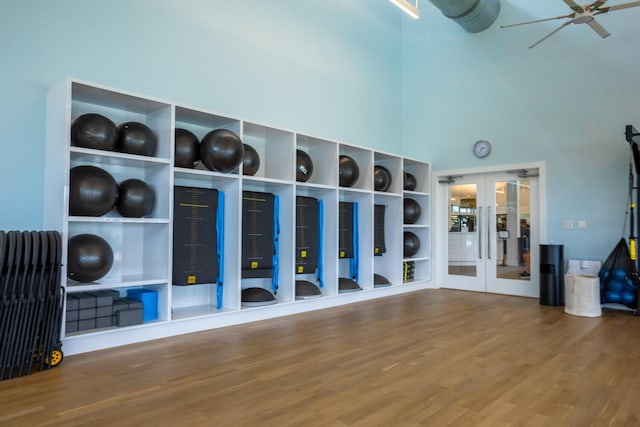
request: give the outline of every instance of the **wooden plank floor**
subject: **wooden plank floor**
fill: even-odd
[[[640,319],[627,313],[607,311],[600,319],[567,316],[561,307],[544,307],[533,299],[447,290],[429,290],[246,325],[236,326],[65,358],[59,367],[25,377],[0,382],[0,426],[136,425],[141,426],[586,426],[640,426]]]

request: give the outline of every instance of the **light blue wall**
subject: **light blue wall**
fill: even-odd
[[[238,1],[216,0],[21,0],[12,2],[5,1],[0,9],[0,127],[2,134],[0,141],[0,204],[0,229],[23,229],[40,228],[42,223],[45,105],[46,90],[68,75],[109,86],[265,124],[298,131],[329,139],[391,151],[399,151],[400,106],[400,13],[387,1],[371,2],[344,0],[248,0]]]
[[[525,48],[558,23],[507,30],[496,28],[501,24],[566,13],[556,0],[502,0],[502,11],[495,26],[479,34],[468,34],[425,1],[420,3],[422,18],[416,21],[403,17],[387,0],[304,0],[185,1],[155,0],[66,1],[24,0],[3,5],[0,15],[0,118],[2,167],[0,171],[0,229],[41,228],[42,221],[45,102],[46,90],[67,75],[228,115],[342,141],[412,156],[432,163],[435,170],[467,168],[544,160],[547,166],[548,241],[565,244],[567,257],[604,258],[620,236],[626,203],[628,154],[623,132],[625,124],[640,126],[640,87],[637,83],[638,60],[627,47],[640,45],[640,33],[631,26],[618,25],[636,11],[600,19],[613,35],[603,42],[593,34],[579,35],[586,27],[571,26],[534,50]],[[469,147],[479,138],[492,140],[494,151],[485,161],[474,160]],[[587,230],[562,231],[562,219],[586,220]]]
[[[565,258],[606,258],[622,235],[624,215],[627,206],[629,149],[624,137],[624,125],[633,124],[640,129],[640,87],[638,80],[640,56],[628,48],[640,45],[640,31],[632,25],[621,25],[631,17],[621,12],[598,18],[613,35],[603,41],[586,26],[571,25],[533,50],[526,47],[563,22],[559,21],[501,30],[498,25],[567,14],[566,6],[557,0],[502,0],[502,10],[495,24],[483,33],[469,34],[425,1],[421,3],[422,18],[418,21],[403,20],[403,63],[404,151],[406,155],[429,159],[435,171],[541,161],[547,162],[547,243],[565,244]],[[470,148],[477,139],[489,139],[493,145],[493,152],[486,160],[476,160]],[[587,221],[587,230],[562,230],[564,219]],[[639,10],[628,10],[640,19]]]

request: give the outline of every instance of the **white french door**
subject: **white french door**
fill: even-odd
[[[538,252],[530,248],[537,248],[539,241],[539,203],[537,171],[512,171],[464,175],[439,179],[439,210],[438,233],[441,237],[438,241],[438,253],[444,255],[440,258],[441,286],[455,289],[535,297],[539,296],[538,273]]]

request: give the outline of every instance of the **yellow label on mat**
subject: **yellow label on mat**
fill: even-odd
[[[377,254],[378,254],[380,250],[380,248],[376,247],[375,246],[374,253]]]
[[[304,271],[304,267],[302,266],[298,266],[297,268],[297,272],[299,273],[303,273]]]
[[[196,276],[194,275],[189,275],[187,278],[187,283],[190,284],[195,284],[196,282]]]
[[[251,264],[251,269],[255,269],[258,268],[258,262],[256,261],[252,261]]]
[[[344,258],[345,256],[345,251],[340,251],[339,256],[340,258]]]
[[[301,256],[302,258],[306,258],[307,256],[307,252],[306,250],[302,250],[301,252]]]

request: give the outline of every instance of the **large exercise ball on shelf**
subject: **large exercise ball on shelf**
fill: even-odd
[[[408,231],[404,231],[404,258],[408,258],[412,257],[417,254],[420,248],[420,241],[418,237],[415,233]]]
[[[313,162],[311,158],[308,153],[300,149],[296,149],[296,180],[299,182],[304,182],[308,181],[311,177],[313,173]]]
[[[69,186],[69,214],[73,216],[101,216],[112,210],[116,202],[118,194],[118,186],[116,181],[110,173],[98,167],[87,165],[73,167],[70,171]]]
[[[71,145],[81,147],[94,149],[107,150],[111,151],[115,149],[116,144],[118,137],[118,129],[115,123],[108,118],[102,115],[94,113],[88,113],[80,116],[74,120],[71,126]]]
[[[154,132],[146,125],[140,122],[131,121],[121,124],[118,129],[119,131],[119,135],[116,147],[117,150],[124,153],[148,156],[152,156],[155,154],[157,143],[157,138]]]
[[[81,234],[70,238],[68,242],[67,273],[68,278],[80,282],[90,282],[95,281],[105,276],[110,270],[113,264],[114,256],[112,248],[106,240],[99,236],[92,234]]]
[[[234,132],[224,129],[217,129],[208,133],[202,140],[200,144],[200,157],[202,162],[207,169],[220,172],[230,172],[236,169],[242,161],[244,154],[244,146],[240,138]]]
[[[412,224],[416,223],[419,219],[421,215],[421,208],[419,204],[416,200],[409,198],[404,198],[404,210],[403,212],[404,224]]]
[[[175,128],[175,135],[174,165],[177,167],[188,168],[194,168],[195,164],[199,159],[199,141],[196,135],[188,130],[180,128]]]
[[[242,161],[243,169],[243,175],[252,176],[256,174],[260,166],[260,158],[256,150],[252,146],[247,144],[243,144],[244,152]]]
[[[124,217],[139,218],[147,216],[151,214],[155,206],[155,190],[145,182],[139,179],[128,179],[120,183],[118,191],[118,196],[116,204],[116,210]]]
[[[339,160],[339,185],[345,187],[350,187],[354,185],[358,179],[359,175],[359,168],[357,163],[352,157],[345,155],[340,155]]]
[[[374,187],[375,191],[386,192],[390,188],[392,180],[391,175],[388,169],[383,166],[377,165],[374,168]]]
[[[417,185],[417,181],[414,175],[410,174],[411,173],[404,172],[403,176],[404,180],[404,190],[409,191],[413,191],[416,189]]]

